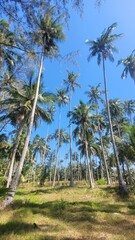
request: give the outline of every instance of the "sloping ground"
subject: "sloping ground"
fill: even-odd
[[[135,240],[135,198],[133,194],[127,198],[120,198],[116,193],[114,187],[100,186],[93,190],[89,189],[86,185],[82,186],[76,186],[75,188],[63,187],[58,187],[54,189],[47,187],[38,188],[40,187],[25,184],[20,187],[17,193],[14,206],[1,212],[0,213],[0,239],[5,240],[78,240]]]

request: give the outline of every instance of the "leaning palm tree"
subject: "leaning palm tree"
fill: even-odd
[[[113,147],[114,152],[117,166],[118,177],[119,183],[120,192],[127,193],[127,188],[126,186],[121,172],[120,165],[117,148],[116,145],[114,137],[112,125],[110,112],[109,105],[107,88],[106,73],[105,65],[105,61],[109,58],[109,60],[114,61],[113,52],[117,52],[117,49],[112,45],[114,41],[121,37],[123,35],[121,34],[112,34],[112,31],[116,28],[117,24],[115,23],[113,23],[113,24],[103,31],[100,37],[93,41],[89,40],[86,40],[86,44],[87,42],[90,46],[89,50],[90,52],[89,56],[88,57],[88,61],[93,57],[97,56],[97,61],[98,65],[100,65],[102,60],[103,64],[103,68],[104,86],[105,90],[106,106],[108,115],[108,119],[109,123],[110,131]]]
[[[125,65],[124,66],[124,69],[122,73],[121,78],[123,79],[127,78],[128,73],[130,73],[131,78],[135,81],[135,50],[133,50],[131,54],[127,57],[123,59],[120,59],[118,62],[117,66],[121,64]]]
[[[25,158],[29,143],[32,130],[37,102],[39,91],[41,77],[42,73],[44,58],[47,57],[52,57],[57,55],[59,49],[57,43],[59,41],[64,40],[64,33],[63,33],[61,24],[59,23],[60,19],[60,18],[55,19],[55,21],[53,18],[54,14],[54,8],[50,8],[52,9],[47,9],[44,15],[45,16],[39,16],[39,20],[33,17],[33,23],[35,23],[35,27],[32,33],[29,34],[31,39],[31,40],[36,47],[36,48],[39,47],[39,52],[41,52],[39,64],[39,68],[38,77],[35,96],[31,113],[28,128],[27,134],[24,146],[16,174],[12,180],[11,185],[11,190],[10,195],[8,194],[5,198],[4,202],[3,203],[3,207],[12,203],[14,199],[14,198],[21,174],[24,163]]]
[[[75,86],[81,87],[79,86],[81,85],[77,83],[76,80],[79,75],[80,74],[74,74],[74,73],[67,70],[68,74],[68,79],[66,79],[65,78],[64,83],[66,87],[66,90],[69,94],[69,111],[73,110],[72,109],[72,92],[73,94],[75,90]],[[70,187],[73,187],[74,185],[73,174],[72,159],[72,125],[71,122],[69,126],[70,140]]]

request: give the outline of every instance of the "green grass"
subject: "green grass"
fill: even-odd
[[[93,190],[89,189],[87,185],[79,185],[73,188],[61,186],[54,189],[47,187],[42,187],[34,186],[31,184],[25,184],[20,186],[16,195],[14,206],[5,210],[0,212],[0,239],[3,240],[75,240],[130,240],[135,240],[135,199],[134,195],[130,195],[129,197],[123,198],[117,195],[116,187],[109,187],[105,185],[98,186]],[[33,223],[36,223],[38,227],[34,227]]]

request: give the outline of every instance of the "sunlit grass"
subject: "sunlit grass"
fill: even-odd
[[[118,196],[115,187],[97,186],[96,189],[92,190],[86,185],[78,185],[74,188],[59,186],[54,189],[50,187],[40,187],[36,185],[28,184],[22,184],[18,190],[15,199],[15,203],[13,207],[5,210],[0,213],[0,239],[3,240],[71,240],[99,240],[131,240],[135,239],[135,197],[132,195],[127,198],[122,198]]]

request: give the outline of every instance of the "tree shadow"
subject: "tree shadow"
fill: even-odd
[[[23,233],[27,231],[28,232],[34,231],[34,229],[33,224],[29,224],[24,222],[16,221],[9,221],[8,223],[4,224],[0,224],[0,236],[3,236],[3,234],[9,235],[9,234],[14,232],[16,234],[25,234]]]
[[[43,189],[46,187],[41,188],[41,187],[35,190],[30,191],[28,192],[22,191],[24,192],[18,191],[16,193],[16,195],[20,196],[33,194],[37,195],[42,194],[49,194],[58,192],[63,190],[70,189],[72,188],[69,186],[56,186],[55,188],[49,187],[51,188]]]
[[[103,188],[101,189],[109,194],[113,194],[113,197],[117,200],[115,201],[119,201],[128,202],[129,200],[131,195],[130,194],[130,193],[125,194],[121,193],[118,186],[106,186],[103,190]]]
[[[42,229],[34,229],[34,225],[23,222],[17,217],[21,215],[24,216],[31,214],[31,216],[37,214],[38,218],[33,221],[38,221],[39,215],[47,217],[51,219],[58,220],[66,225],[71,226],[75,231],[78,230],[78,226],[85,229],[86,233],[84,237],[77,239],[80,240],[91,240],[106,239],[105,237],[101,238],[96,237],[91,235],[98,231],[100,236],[100,230],[104,230],[104,233],[113,234],[113,233],[124,237],[125,232],[131,232],[132,236],[135,234],[135,224],[129,219],[124,219],[126,213],[121,210],[121,204],[109,204],[105,202],[101,202],[87,201],[86,202],[80,201],[69,202],[62,200],[51,201],[39,204],[39,203],[30,202],[30,201],[24,203],[21,201],[15,200],[13,219],[17,219],[17,221],[13,220],[5,224],[0,224],[0,231],[1,237],[3,234],[8,235],[13,232],[22,235],[26,232],[32,232],[37,231],[37,236],[39,231]],[[57,239],[53,236],[47,236],[47,232],[44,237],[39,235],[39,239],[42,240],[48,239],[49,240],[53,240]],[[50,230],[55,232],[61,230],[58,225],[53,227]],[[67,237],[63,237],[58,239],[67,240],[73,240],[76,238],[71,238]],[[103,214],[104,218],[97,218]],[[130,206],[131,208],[135,207],[135,204]],[[89,233],[90,237],[86,237]],[[128,239],[127,237],[123,239]],[[117,213],[118,215],[114,215]],[[38,224],[38,222],[35,223]]]

